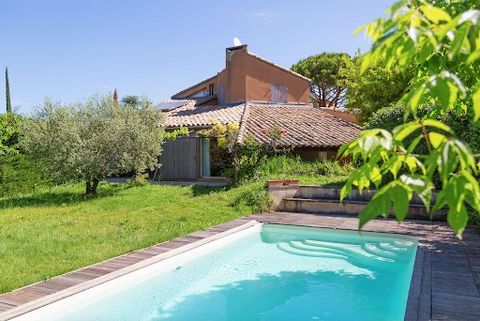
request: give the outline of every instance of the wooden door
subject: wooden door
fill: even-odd
[[[159,159],[161,166],[159,170],[161,180],[172,180],[176,179],[183,180],[192,180],[197,179],[197,138],[193,137],[181,137],[174,140],[166,140],[163,145],[162,153]]]

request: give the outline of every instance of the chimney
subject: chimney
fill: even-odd
[[[247,49],[248,45],[246,44],[243,45],[231,47],[226,48],[226,65],[227,67],[230,61],[231,61],[231,57],[235,54],[235,52],[243,51],[247,51]]]

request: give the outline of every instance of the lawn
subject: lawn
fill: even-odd
[[[127,184],[104,184],[100,186],[98,196],[91,198],[84,198],[84,184],[65,185],[49,188],[41,188],[30,194],[0,198],[0,293],[42,280],[119,255],[207,228],[236,218],[265,210],[268,204],[268,198],[264,188],[265,180],[271,178],[298,178],[304,184],[341,184],[351,168],[328,162],[303,162],[298,159],[278,156],[257,169],[255,178],[237,187],[188,187],[155,185],[135,186]]]
[[[83,195],[83,184],[60,186],[30,195],[0,199],[0,293],[42,280],[128,252],[174,238],[258,211],[265,200],[262,184],[254,183],[235,188],[189,187],[149,185],[133,187],[126,184],[101,185],[97,198],[85,199]]]

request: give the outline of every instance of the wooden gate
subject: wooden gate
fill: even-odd
[[[174,140],[166,140],[163,145],[163,150],[159,159],[161,166],[158,172],[161,176],[154,179],[161,180],[173,180],[177,179],[182,180],[194,180],[198,178],[197,171],[197,138],[193,137],[180,137]]]

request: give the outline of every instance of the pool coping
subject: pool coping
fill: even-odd
[[[445,317],[461,314],[461,320],[480,320],[480,308],[471,308],[480,302],[480,233],[467,230],[465,234],[474,238],[475,249],[469,264],[469,270],[473,275],[469,278],[463,267],[458,264],[464,256],[456,247],[466,246],[462,241],[456,239],[445,223],[428,221],[409,220],[401,224],[389,219],[381,219],[369,222],[361,231],[412,236],[418,239],[418,244],[409,292],[405,317],[406,321],[445,319]],[[352,216],[330,215],[317,215],[298,213],[269,213],[241,218],[215,226],[207,230],[193,233],[186,236],[135,251],[46,280],[29,285],[0,295],[0,321],[8,320],[88,289],[100,284],[179,254],[261,223],[303,226],[344,230],[356,230],[358,226],[358,219]],[[455,270],[459,265],[462,269],[461,281],[471,290],[468,296],[453,285],[453,291],[438,286],[437,277],[456,278]],[[445,243],[445,253],[438,252],[434,245],[437,239]],[[440,303],[453,301],[458,303],[457,307],[444,308]],[[432,263],[445,264],[439,268]],[[466,303],[460,300],[467,300],[470,304],[465,308]],[[453,263],[445,259],[452,257]]]
[[[6,311],[0,314],[0,321],[6,321],[41,308],[45,306],[66,298],[122,276],[180,254],[194,249],[211,242],[218,240],[227,236],[255,226],[261,224],[255,220],[250,220],[240,225],[230,228],[224,231],[221,231],[212,235],[170,250],[121,268],[106,274],[53,293],[28,302]],[[20,291],[45,282],[38,282],[15,290],[11,292]],[[74,271],[81,271],[86,269],[86,267]],[[49,279],[53,280],[63,275]],[[166,244],[167,242],[159,244]],[[0,301],[1,303],[1,294]]]

